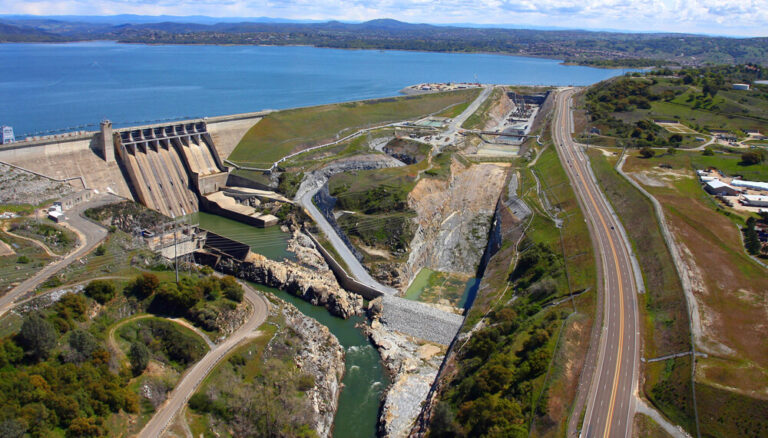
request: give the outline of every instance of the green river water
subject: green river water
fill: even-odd
[[[271,293],[296,306],[302,313],[315,319],[329,329],[337,338],[346,351],[345,374],[342,381],[343,387],[335,420],[333,436],[339,438],[376,437],[376,427],[380,397],[389,382],[381,363],[379,354],[355,324],[364,320],[361,316],[346,320],[332,316],[325,308],[313,305],[284,291],[252,283],[250,284],[259,290]],[[250,245],[253,251],[275,260],[286,258],[293,259],[293,254],[286,250],[289,235],[280,231],[279,227],[261,229],[219,216],[201,212],[188,218],[187,221],[200,222],[200,227],[218,234]]]

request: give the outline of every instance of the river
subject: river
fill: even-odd
[[[0,124],[13,126],[18,138],[58,131],[97,130],[99,121],[105,118],[112,120],[115,127],[136,125],[162,121],[312,105],[396,95],[405,86],[423,82],[474,82],[531,85],[588,85],[622,73],[622,71],[563,65],[556,60],[484,54],[436,53],[270,46],[141,45],[101,41],[63,44],[0,44],[0,59],[4,60],[0,74]]]
[[[332,316],[325,308],[313,305],[284,291],[251,283],[257,290],[272,293],[296,306],[302,313],[315,319],[327,327],[337,338],[346,351],[345,366],[346,371],[342,382],[344,386],[341,392],[337,414],[335,420],[333,437],[338,438],[375,437],[380,396],[389,382],[381,364],[379,354],[355,324],[363,321],[364,317],[357,317],[346,320]],[[293,259],[293,254],[285,250],[289,236],[277,227],[263,229],[254,227],[219,216],[201,212],[186,218],[188,222],[198,221],[202,228],[250,245],[253,251],[275,260],[286,258]]]

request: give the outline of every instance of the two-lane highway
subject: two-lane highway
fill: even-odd
[[[598,251],[596,255],[602,268],[602,291],[604,298],[603,324],[598,353],[598,357],[587,400],[587,409],[581,431],[581,437],[629,437],[632,432],[632,423],[634,415],[634,394],[637,380],[639,353],[639,340],[636,293],[637,289],[631,256],[631,250],[619,222],[593,178],[581,145],[576,144],[571,137],[571,98],[576,90],[568,89],[557,93],[556,107],[552,128],[553,139],[559,156],[576,194],[590,230],[591,236]]]

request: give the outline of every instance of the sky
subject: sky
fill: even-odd
[[[516,27],[535,26],[557,27],[575,29],[611,29],[627,31],[657,31],[739,36],[768,36],[768,0],[127,0],[0,0],[0,10],[4,14],[63,15],[103,15],[126,14],[153,15],[203,15],[217,17],[267,17],[296,19],[362,21],[379,18],[391,18],[408,22],[439,24],[464,23],[487,24],[511,24]]]

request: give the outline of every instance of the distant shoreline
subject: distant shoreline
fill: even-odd
[[[54,41],[26,41],[14,42],[10,41],[0,42],[0,44],[49,44],[53,45],[87,43],[110,42],[117,44],[154,46],[209,46],[232,47],[308,47],[322,49],[353,51],[375,51],[398,52],[421,53],[483,55],[509,56],[513,57],[537,59],[545,59],[559,61],[560,65],[586,67],[605,70],[624,69],[640,70],[654,67],[608,66],[598,66],[578,63],[565,60],[560,57],[552,57],[541,55],[519,54],[504,52],[470,51],[438,51],[399,49],[329,47],[306,44],[252,44],[230,43],[206,43],[202,42],[186,43],[156,42],[127,41],[104,39],[97,39],[91,40]]]

